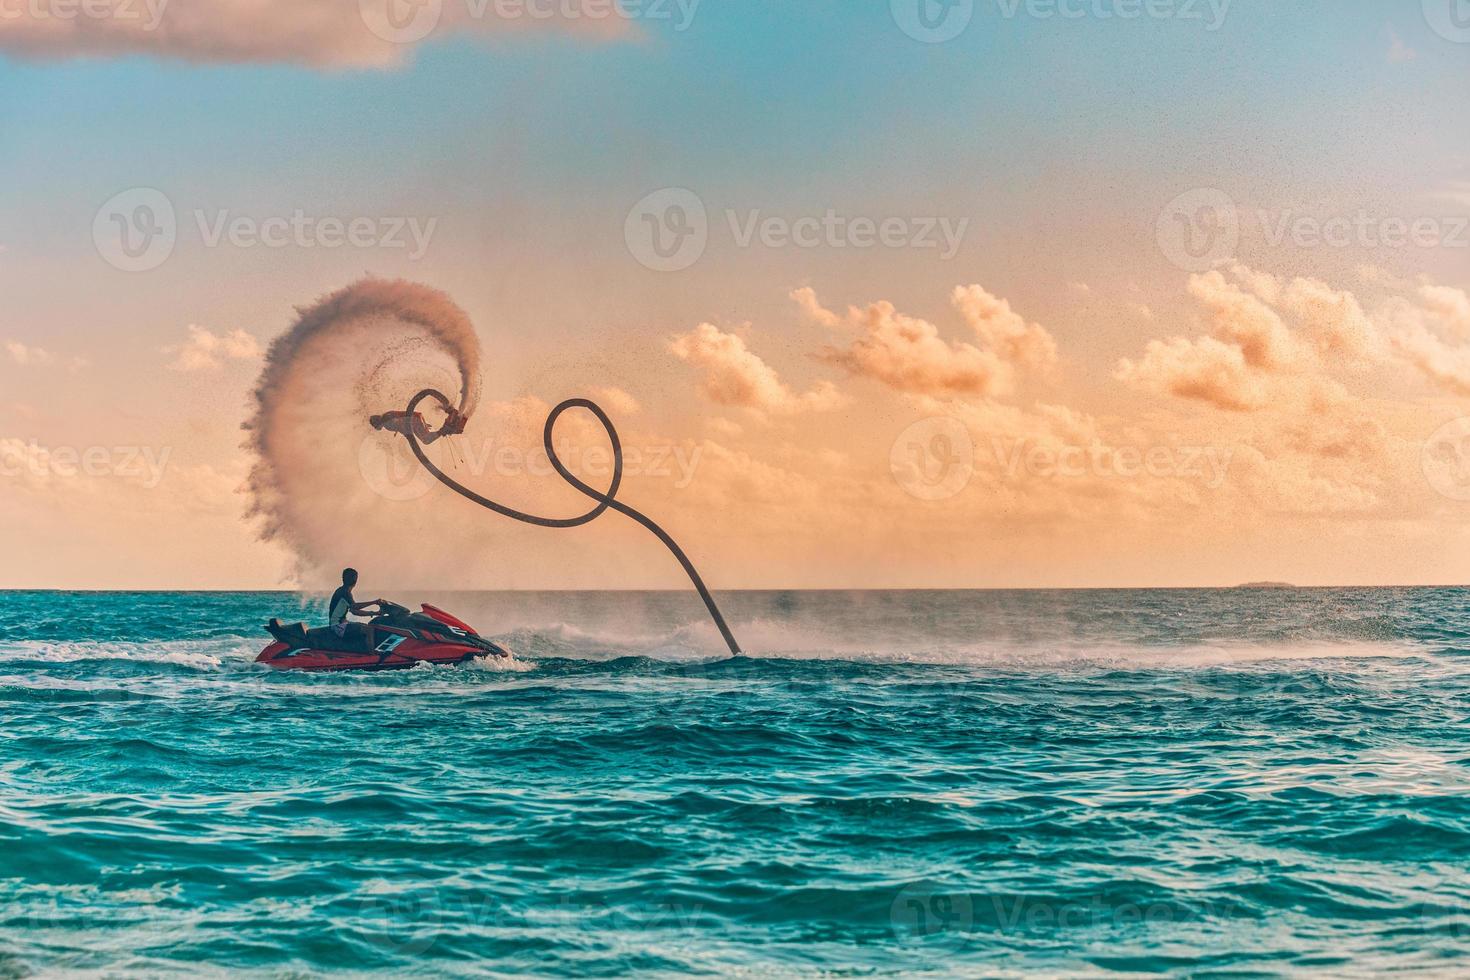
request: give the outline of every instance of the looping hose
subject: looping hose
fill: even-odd
[[[595,507],[580,516],[569,518],[548,518],[519,511],[489,499],[460,484],[447,475],[426,455],[412,426],[408,426],[405,434],[417,459],[439,482],[472,502],[507,517],[532,525],[551,528],[573,528],[588,524],[610,509],[626,515],[650,531],[669,549],[688,575],[733,656],[741,656],[742,652],[711,594],[689,558],[670,535],[648,517],[616,499],[623,475],[623,452],[617,432],[608,415],[595,403],[586,399],[569,399],[557,405],[547,417],[543,432],[543,444],[549,460],[556,471],[567,483],[597,502]],[[604,493],[579,480],[563,463],[555,451],[553,436],[556,423],[563,413],[574,408],[585,409],[597,418],[607,433],[613,450],[614,468],[609,487]],[[448,398],[437,390],[427,389],[418,393],[408,404],[407,413],[411,418],[425,399],[435,399],[452,418],[454,410]]]

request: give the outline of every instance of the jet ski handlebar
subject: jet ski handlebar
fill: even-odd
[[[383,599],[379,604],[379,608],[378,617],[389,619],[398,619],[406,617],[413,613],[407,608]]]

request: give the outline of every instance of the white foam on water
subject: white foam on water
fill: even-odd
[[[525,673],[537,670],[539,666],[533,661],[527,661],[519,659],[513,655],[509,657],[498,657],[490,656],[478,658],[466,664],[461,665],[460,669],[467,671],[478,671],[490,674]]]
[[[0,643],[0,662],[27,662],[61,664],[91,661],[124,661],[140,663],[168,664],[202,670],[218,669],[227,661],[239,659],[246,654],[251,658],[258,654],[244,637],[220,637],[206,640],[164,640],[144,642],[70,641],[24,641]]]
[[[1090,642],[1082,639],[1050,641],[977,640],[971,643],[939,643],[930,638],[916,637],[913,643],[899,643],[887,638],[870,642],[849,639],[837,642],[819,629],[757,619],[734,627],[747,656],[755,659],[839,661],[863,664],[913,664],[1007,668],[1042,668],[1091,665],[1121,669],[1201,668],[1270,663],[1422,657],[1426,651],[1412,643],[1368,640],[1184,644],[1177,646]],[[510,633],[537,648],[537,639],[544,639],[553,655],[600,660],[621,656],[638,656],[674,662],[725,658],[723,640],[710,622],[700,620],[664,633],[632,635],[618,632],[591,632],[563,623],[527,628]]]
[[[421,665],[406,671],[312,674],[273,670],[253,662],[259,651],[258,641],[240,636],[146,642],[34,641],[0,643],[0,662],[12,667],[0,682],[11,687],[130,692],[148,696],[232,692],[337,698],[453,696],[520,686],[546,667],[546,658],[603,661],[632,656],[681,665],[725,660],[720,634],[706,621],[696,621],[662,633],[596,632],[563,623],[514,631],[506,645],[522,655],[505,658],[485,657],[456,667]],[[1347,665],[1375,660],[1407,662],[1425,657],[1426,650],[1406,641],[1309,641],[1262,644],[1226,643],[1169,646],[1116,643],[987,640],[949,645],[919,636],[912,645],[885,640],[836,642],[817,628],[756,619],[736,626],[750,660],[811,661],[865,665],[924,665],[999,671],[1212,669],[1269,670],[1318,670],[1332,662]],[[187,669],[184,674],[158,675],[109,676],[108,662]],[[68,666],[64,677],[46,667],[97,663],[95,676],[77,676],[78,668]],[[547,675],[552,684],[577,683]]]

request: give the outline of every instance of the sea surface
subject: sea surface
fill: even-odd
[[[1456,589],[1325,590],[734,593],[721,599],[749,658],[728,660],[694,596],[681,593],[538,593],[392,596],[443,605],[514,651],[514,660],[376,674],[296,675],[255,666],[268,617],[321,619],[323,603],[293,594],[0,594],[0,975],[801,976],[1470,975],[1470,590]]]

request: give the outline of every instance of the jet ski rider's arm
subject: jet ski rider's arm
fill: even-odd
[[[370,601],[361,603],[353,603],[350,608],[350,612],[354,615],[361,616],[365,616],[381,610],[384,600],[380,599]]]

